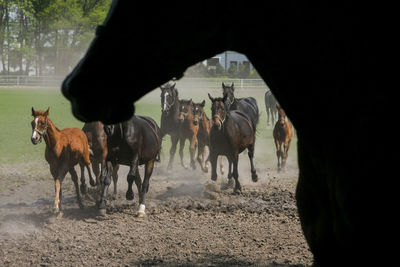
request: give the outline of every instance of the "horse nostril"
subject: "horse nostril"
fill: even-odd
[[[194,125],[198,125],[198,121],[194,121]]]

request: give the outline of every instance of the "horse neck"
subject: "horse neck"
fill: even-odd
[[[203,126],[201,127],[207,130],[208,131],[209,131],[211,124],[209,119],[205,113],[206,112],[203,112],[201,118],[201,124],[199,125]]]
[[[49,118],[48,121],[48,126],[45,134],[43,138],[44,138],[45,142],[47,147],[54,147],[57,143],[59,141],[60,131]]]

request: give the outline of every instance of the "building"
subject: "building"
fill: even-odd
[[[240,63],[245,64],[249,64],[250,68],[250,72],[253,68],[253,67],[248,58],[243,54],[233,51],[226,51],[223,53],[219,54],[215,56],[210,59],[208,59],[206,64],[209,66],[215,66],[217,61],[218,59],[218,61],[225,70],[230,69],[231,65],[235,65],[238,69]]]

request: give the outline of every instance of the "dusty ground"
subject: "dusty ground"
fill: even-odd
[[[295,202],[294,192],[297,180],[297,167],[292,164],[285,173],[277,173],[273,165],[258,165],[259,183],[251,183],[246,154],[240,157],[240,178],[244,192],[240,195],[232,195],[232,189],[218,191],[219,186],[225,182],[226,178],[220,177],[216,185],[209,186],[209,174],[204,174],[199,170],[186,170],[177,165],[172,173],[166,172],[163,164],[158,164],[151,179],[146,209],[147,215],[143,218],[136,218],[137,204],[137,196],[133,202],[125,200],[126,180],[127,168],[122,168],[119,174],[119,194],[116,200],[108,203],[107,216],[97,216],[96,209],[90,195],[85,200],[86,208],[80,211],[75,198],[71,180],[67,175],[64,185],[64,217],[58,220],[54,218],[51,209],[54,193],[53,183],[49,175],[47,179],[42,178],[49,172],[44,163],[38,180],[23,183],[25,172],[22,168],[3,168],[1,172],[3,183],[6,179],[18,181],[18,187],[10,186],[0,192],[0,266],[191,266],[311,266],[312,258],[301,230]]]

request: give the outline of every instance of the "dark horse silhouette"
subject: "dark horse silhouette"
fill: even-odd
[[[181,122],[179,118],[180,112],[180,106],[177,87],[175,89],[175,84],[171,85],[169,83],[163,86],[160,86],[161,92],[161,105],[162,109],[161,122],[161,129],[162,137],[167,134],[169,134],[171,138],[170,158],[168,165],[168,169],[172,169],[178,141],[179,141],[180,131]]]
[[[211,111],[212,109],[213,125],[210,132],[210,160],[212,168],[211,179],[215,181],[217,178],[217,174],[216,170],[217,166],[217,159],[219,155],[225,155],[229,162],[229,166],[233,165],[232,175],[235,180],[234,192],[237,193],[242,190],[239,180],[238,166],[239,154],[247,148],[251,166],[252,180],[257,183],[258,177],[253,162],[255,142],[255,131],[251,121],[248,118],[243,112],[236,110],[229,110],[229,106],[226,104],[227,94],[222,98],[212,98],[209,93],[209,97],[212,102]]]
[[[236,98],[235,98],[234,94],[235,88],[233,83],[229,86],[222,83],[223,95],[227,96],[225,105],[226,103],[228,110],[239,110],[243,112],[249,119],[252,123],[252,125],[255,132],[259,119],[259,111],[258,107],[257,102],[254,97]]]
[[[276,124],[275,123],[275,118],[277,118],[277,113],[278,111],[276,106],[277,104],[277,102],[274,96],[271,91],[272,90],[267,90],[269,91],[266,91],[264,98],[267,115],[267,126],[271,124],[272,125]]]
[[[63,83],[62,92],[71,101],[73,114],[81,120],[114,123],[131,118],[134,111],[133,103],[148,92],[173,78],[180,78],[189,66],[227,50],[233,50],[245,54],[269,87],[297,130],[299,174],[296,197],[301,225],[316,264],[324,266],[367,265],[398,261],[394,252],[398,230],[395,212],[383,212],[382,209],[397,210],[396,192],[391,172],[396,172],[395,167],[392,146],[382,144],[382,140],[387,140],[387,132],[376,124],[385,127],[397,119],[392,105],[398,91],[382,84],[390,75],[381,75],[388,63],[380,62],[384,58],[391,58],[390,53],[396,54],[385,30],[396,24],[387,21],[394,16],[379,16],[390,12],[386,3],[362,1],[261,1],[254,3],[239,1],[202,1],[195,9],[188,5],[175,5],[169,1],[155,3],[147,1],[136,7],[133,1],[120,1],[114,0],[103,26],[98,27],[95,38],[84,57]],[[127,62],[135,62],[133,68],[116,68]],[[122,76],[135,78],[134,86],[130,79],[115,79]],[[97,94],[111,89],[113,94]],[[127,47],[134,40],[136,49]],[[178,16],[172,16],[177,9],[182,10]],[[237,10],[241,11],[239,16],[232,16]],[[143,21],[153,22],[143,27]],[[177,33],[172,39],[171,32]],[[385,214],[384,220],[379,214]]]
[[[112,125],[105,125],[104,129],[107,135],[107,146],[108,150],[106,168],[102,169],[101,180],[102,190],[99,207],[101,213],[105,214],[107,191],[111,181],[111,174],[115,165],[118,164],[126,165],[130,167],[127,177],[128,185],[128,189],[126,193],[126,200],[134,200],[134,195],[132,187],[134,181],[136,185],[139,193],[139,205],[138,216],[143,216],[145,213],[145,198],[149,188],[150,177],[153,171],[154,165],[161,147],[161,132],[156,122],[152,118],[141,116],[133,116],[130,120],[120,123]],[[139,165],[145,165],[145,172],[143,182],[139,173]]]

